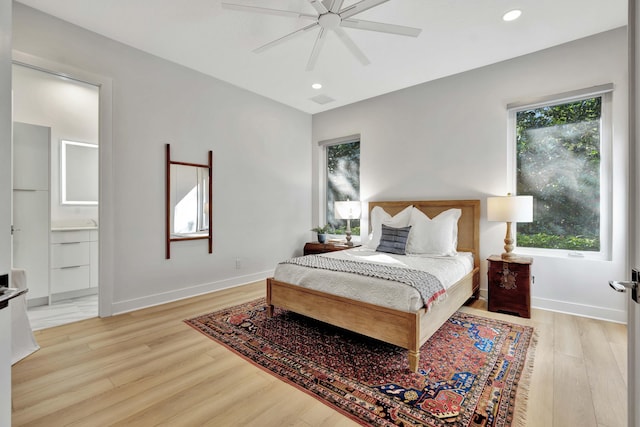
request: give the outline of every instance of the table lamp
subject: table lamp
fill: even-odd
[[[508,260],[517,257],[513,252],[513,245],[514,241],[511,230],[511,222],[532,222],[533,216],[533,196],[516,196],[509,194],[506,196],[487,197],[487,217],[488,221],[498,221],[507,223],[506,235],[504,240],[505,244],[504,248],[505,252],[501,254],[502,259]]]
[[[346,234],[347,246],[353,246],[353,242],[351,242],[351,234],[350,219],[359,219],[361,215],[361,203],[358,201],[338,201],[334,203],[334,214],[336,219],[346,219],[347,221]]]

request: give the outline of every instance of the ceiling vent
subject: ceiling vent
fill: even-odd
[[[322,105],[335,101],[335,99],[323,94],[322,94],[311,98],[310,99],[318,104]]]

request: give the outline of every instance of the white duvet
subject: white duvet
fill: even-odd
[[[348,298],[403,311],[416,311],[424,305],[417,290],[410,286],[402,283],[360,275],[304,267],[291,264],[279,264],[276,268],[274,276],[276,280]],[[398,255],[378,252],[362,247],[328,253],[320,255],[334,258],[354,260],[373,263],[396,265],[400,267],[416,269],[429,272],[438,278],[446,289],[473,270],[473,255],[469,253],[459,253],[455,256],[442,257],[422,255]]]

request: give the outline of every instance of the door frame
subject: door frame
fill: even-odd
[[[640,10],[636,0],[628,0],[628,7],[629,97],[629,208],[628,228],[629,262],[627,269],[629,273],[632,267],[640,267],[640,223],[637,218],[640,211],[640,160],[640,151],[638,139],[640,135],[640,30]],[[628,305],[628,355],[628,426],[633,427],[640,427],[640,406],[638,402],[640,395],[640,367],[638,361],[640,357],[640,311],[637,306],[633,309],[630,295],[624,295],[629,298]],[[635,340],[630,337],[635,336]]]
[[[12,63],[40,71],[97,86],[99,90],[99,203],[98,207],[99,219],[99,277],[98,289],[99,299],[98,315],[103,318],[113,315],[113,287],[114,279],[113,274],[114,220],[113,197],[113,159],[112,155],[113,141],[112,116],[112,79],[110,78],[16,50],[12,50]]]

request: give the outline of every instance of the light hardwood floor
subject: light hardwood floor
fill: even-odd
[[[12,367],[13,383],[12,401],[14,426],[99,426],[116,425],[139,426],[163,425],[172,426],[351,426],[358,425],[307,394],[261,370],[183,323],[184,319],[264,296],[264,281],[104,319],[97,318],[36,332],[36,337],[42,349]],[[486,303],[478,301],[463,311],[535,326],[538,342],[528,398],[527,426],[579,426],[626,427],[626,326],[534,309],[531,320],[486,311]]]

